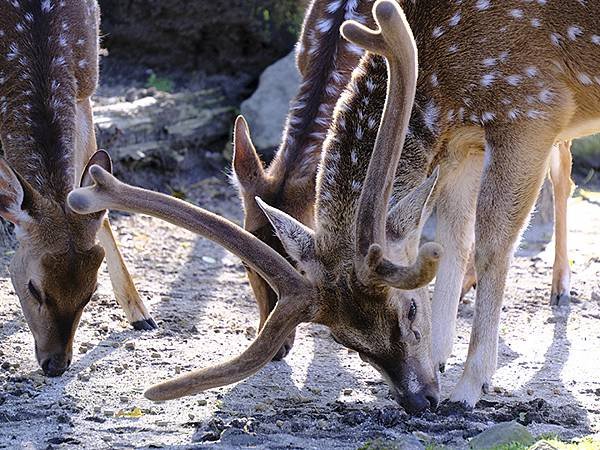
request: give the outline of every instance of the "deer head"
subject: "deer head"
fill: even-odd
[[[310,229],[292,217],[257,198],[257,203],[270,222],[288,255],[295,260],[297,269],[276,251],[243,229],[211,213],[171,197],[126,185],[98,166],[92,166],[88,172],[96,184],[72,192],[68,198],[69,205],[82,215],[110,209],[150,214],[203,235],[237,255],[277,293],[279,300],[256,339],[244,353],[230,361],[185,375],[150,388],[145,395],[154,400],[171,399],[236,382],[253,374],[271,360],[289,334],[299,323],[309,321],[327,325],[338,342],[354,350],[381,373],[390,385],[398,402],[413,413],[437,405],[439,388],[431,361],[429,307],[423,287],[434,277],[442,250],[436,243],[425,244],[417,253],[418,237],[437,178],[435,173],[388,212],[388,205],[396,167],[404,141],[416,88],[416,50],[411,32],[399,5],[389,0],[379,0],[374,7],[374,14],[380,30],[372,31],[354,22],[346,22],[342,30],[348,39],[372,52],[385,56],[388,66],[387,100],[374,147],[355,141],[353,146],[345,145],[343,133],[337,137],[330,132],[319,175],[315,230]],[[369,117],[357,111],[345,111],[343,101],[337,108],[335,122],[351,118],[361,125],[369,123]]]
[[[104,256],[104,250],[95,243],[95,236],[100,226],[104,213],[98,213],[82,216],[76,214],[57,201],[41,195],[36,189],[8,165],[5,160],[0,160],[0,215],[13,223],[19,244],[10,266],[11,278],[25,317],[34,337],[36,358],[47,376],[61,376],[71,363],[73,338],[83,310],[96,289],[97,272]],[[87,171],[90,165],[101,165],[110,171],[110,160],[106,152],[100,151],[90,160],[81,181],[81,187],[92,182]]]

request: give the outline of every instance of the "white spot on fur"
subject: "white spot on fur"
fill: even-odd
[[[568,36],[570,40],[574,41],[578,38],[577,37],[583,34],[583,30],[578,26],[574,25],[567,28],[567,36]]]
[[[488,87],[492,85],[496,78],[496,75],[493,73],[488,73],[490,74],[485,74],[481,79],[480,84],[485,87]]]
[[[505,78],[507,83],[512,86],[517,86],[521,83],[522,77],[519,75],[515,75],[510,75]]]
[[[579,73],[577,76],[578,80],[583,84],[586,85],[590,85],[592,84],[592,80],[590,76],[588,74],[584,73]]]
[[[52,0],[43,0],[41,4],[41,8],[43,12],[49,13],[51,11],[53,7]]]
[[[532,78],[538,75],[539,74],[539,70],[534,66],[530,66],[525,69],[525,74],[530,78]]]
[[[432,99],[427,104],[424,111],[423,115],[425,125],[430,131],[435,132],[439,118],[440,111],[438,107]]]
[[[451,17],[449,21],[449,25],[452,27],[456,26],[461,20],[461,14],[462,13],[458,12]]]
[[[481,11],[482,10],[486,10],[490,8],[490,0],[477,0],[475,4],[475,8]]]
[[[510,9],[509,15],[517,19],[522,19],[524,16],[523,10],[519,9],[512,9],[511,11]]]

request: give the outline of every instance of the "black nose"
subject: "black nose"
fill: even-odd
[[[397,402],[410,414],[414,415],[422,413],[428,409],[434,410],[438,407],[439,399],[437,393],[425,391],[421,391],[417,393],[410,393],[396,397]]]
[[[71,361],[63,356],[53,356],[43,361],[41,365],[43,371],[46,376],[51,377],[56,377],[60,376],[67,370],[69,366]]]

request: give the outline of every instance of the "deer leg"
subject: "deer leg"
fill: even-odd
[[[462,403],[472,408],[480,397],[482,392],[487,390],[496,369],[499,326],[505,284],[511,258],[518,238],[539,193],[547,168],[548,158],[555,136],[542,130],[535,130],[540,134],[526,139],[525,130],[494,130],[487,133],[486,161],[477,205],[475,233],[475,263],[478,282],[474,317],[468,355],[462,376],[451,396],[451,401]],[[538,136],[551,136],[551,140],[543,139]]]
[[[108,218],[106,218],[103,223],[98,233],[98,238],[105,251],[108,271],[116,300],[123,310],[128,320],[135,330],[151,330],[157,328],[157,325],[149,313],[140,296],[135,286],[121,254],[111,228]]]
[[[460,297],[461,301],[465,296],[472,288],[476,288],[477,282],[475,269],[474,256],[474,249],[472,249],[468,264],[467,265],[467,269],[463,281]]]
[[[567,305],[570,300],[570,278],[571,274],[567,249],[567,203],[571,193],[572,188],[571,173],[572,161],[570,148],[571,144],[570,140],[559,144],[552,153],[550,169],[550,178],[552,183],[554,198],[555,242],[555,256],[553,268],[553,278],[550,304],[553,306],[560,305]]]
[[[475,162],[472,158],[466,158],[459,166],[446,171],[442,169],[442,173],[450,174],[443,180],[442,188],[436,203],[437,219],[436,242],[440,243],[444,248],[437,275],[432,304],[432,353],[434,365],[443,373],[445,365],[452,352],[461,286],[474,237],[475,208],[478,188],[480,182],[482,161]]]

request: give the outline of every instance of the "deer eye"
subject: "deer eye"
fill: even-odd
[[[411,302],[410,308],[408,313],[408,317],[409,321],[413,322],[416,317],[417,310],[417,306],[415,301],[414,298]]]
[[[28,284],[28,289],[30,293],[33,297],[38,303],[43,304],[43,300],[42,296],[40,292],[34,285],[30,280]]]

